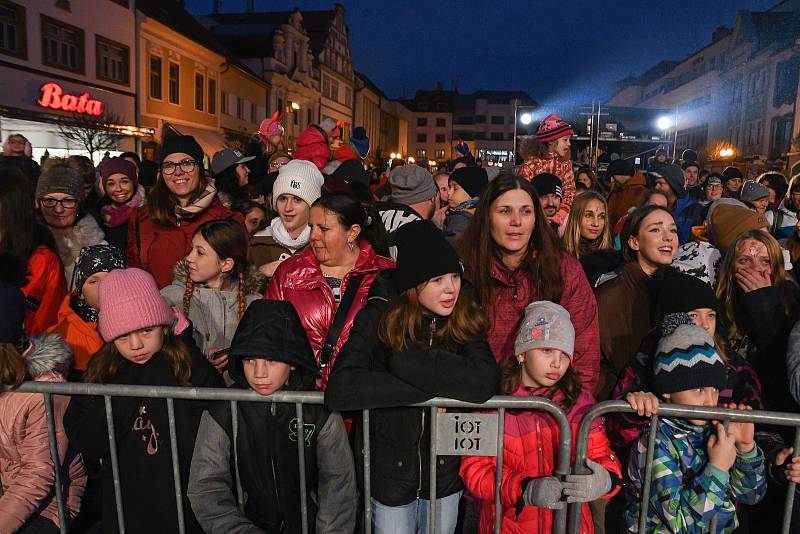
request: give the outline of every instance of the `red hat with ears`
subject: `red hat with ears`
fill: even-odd
[[[280,121],[281,117],[277,110],[270,119],[265,118],[261,121],[257,135],[262,143],[268,144],[268,138],[275,135],[283,135],[285,130]]]

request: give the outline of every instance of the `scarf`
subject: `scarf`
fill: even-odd
[[[185,218],[190,219],[206,210],[212,203],[216,195],[217,191],[213,183],[209,181],[205,188],[198,198],[185,207],[178,205],[175,206],[175,213],[177,221]]]
[[[579,253],[581,257],[587,256],[599,250],[599,246],[602,240],[602,235],[594,240],[590,240],[585,238],[581,236],[579,239]]]
[[[307,245],[310,238],[310,227],[306,226],[301,234],[295,239],[291,238],[279,217],[275,217],[270,223],[270,227],[273,239],[279,244],[291,250],[293,253]]]
[[[130,199],[125,204],[118,204],[113,201],[101,208],[101,212],[105,226],[109,228],[115,228],[127,223],[131,211],[135,208],[141,207],[144,203],[145,199],[145,190],[140,184]]]

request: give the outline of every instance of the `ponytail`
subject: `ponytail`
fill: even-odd
[[[246,302],[245,273],[241,271],[238,276],[238,316],[240,320],[244,314],[246,307]]]
[[[185,289],[183,297],[182,306],[182,311],[184,316],[188,317],[189,315],[191,300],[193,293],[194,283],[187,274],[185,285]]]

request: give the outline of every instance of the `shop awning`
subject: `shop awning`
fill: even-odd
[[[216,130],[207,130],[190,126],[182,125],[175,125],[165,122],[163,128],[164,128],[163,137],[166,138],[172,135],[190,135],[194,137],[202,147],[205,154],[210,158],[218,151],[227,147],[223,135]]]

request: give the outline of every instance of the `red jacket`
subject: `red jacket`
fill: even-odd
[[[55,252],[44,246],[38,246],[28,260],[27,267],[29,274],[26,285],[22,288],[28,307],[24,321],[24,330],[29,337],[43,332],[58,322],[58,312],[62,301],[67,294],[66,281],[63,266],[59,257]]]
[[[308,160],[315,164],[320,171],[326,166],[330,158],[331,153],[327,139],[323,133],[318,127],[311,126],[298,136],[297,143],[297,147],[293,155],[294,159]]]
[[[335,304],[333,292],[324,278],[318,261],[313,254],[311,247],[307,248],[284,261],[276,270],[266,290],[265,299],[286,300],[292,303],[298,313],[305,329],[316,359],[319,364],[321,348],[332,323],[335,312]],[[348,338],[356,314],[366,305],[370,287],[377,274],[384,270],[394,268],[395,263],[390,259],[377,255],[367,241],[362,239],[360,243],[360,253],[353,270],[348,273],[342,281],[341,296],[345,294],[347,284],[352,276],[360,274],[364,275],[353,303],[346,317],[346,321],[335,347],[334,353],[329,363],[322,373],[320,389],[324,390],[337,354]]]
[[[600,339],[598,327],[598,314],[596,301],[579,261],[562,251],[560,256],[563,291],[560,304],[568,311],[576,333],[574,358],[572,364],[580,374],[584,388],[588,391],[593,391],[598,379],[600,356]],[[509,271],[501,261],[495,258],[493,262],[492,273],[495,283],[488,310],[489,326],[488,340],[497,361],[501,362],[514,356],[514,341],[527,305],[538,299],[531,293],[530,278],[524,270],[520,269],[514,272]]]
[[[517,518],[515,508],[522,492],[522,479],[529,477],[554,476],[560,444],[558,423],[544,412],[526,411],[506,411],[504,425],[504,460],[500,495],[502,508],[501,532],[508,534],[549,534],[553,528],[553,510],[527,505]],[[463,459],[460,473],[468,490],[480,500],[480,533],[485,534],[493,532],[496,457],[470,456]],[[598,418],[593,423],[590,431],[587,457],[621,478],[621,466],[615,454],[611,451],[602,418]],[[586,412],[594,403],[592,396],[584,389],[568,416],[573,434],[572,462],[575,453],[574,440],[580,422]],[[593,534],[593,525],[588,503],[582,505],[581,534]],[[532,396],[533,392],[521,387],[514,396]],[[620,490],[618,486],[602,498],[608,499]]]
[[[160,289],[170,284],[173,280],[173,270],[176,264],[190,252],[192,237],[197,228],[207,221],[232,218],[244,226],[243,216],[224,207],[216,196],[208,208],[191,219],[183,218],[179,224],[168,227],[157,225],[149,219],[146,205],[132,211],[128,226],[128,240],[127,261],[128,267],[140,267],[153,275]]]

